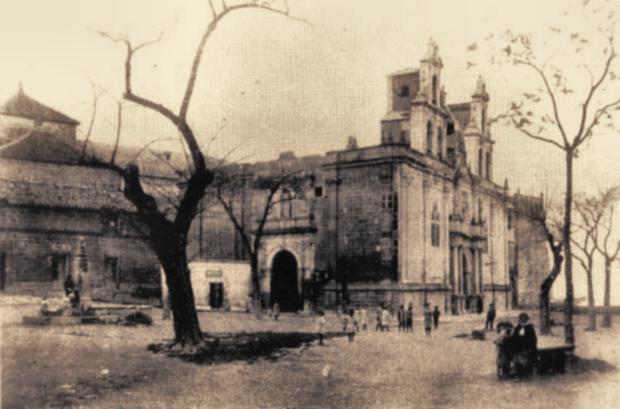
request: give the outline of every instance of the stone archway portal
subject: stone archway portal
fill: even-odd
[[[297,262],[293,254],[284,250],[277,253],[274,257],[272,262],[271,287],[271,305],[278,303],[281,311],[298,311],[301,307],[301,301],[298,286],[298,269]]]

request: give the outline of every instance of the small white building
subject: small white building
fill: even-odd
[[[251,268],[249,263],[241,261],[212,260],[208,261],[195,261],[189,263],[191,278],[196,306],[208,309],[216,309],[245,310],[251,291]],[[168,290],[163,269],[161,273],[162,300],[166,300],[168,296]]]

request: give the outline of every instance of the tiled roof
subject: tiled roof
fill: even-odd
[[[0,146],[0,158],[7,158],[19,160],[36,161],[64,163],[77,163],[79,159],[80,155],[76,147],[69,144],[50,134],[37,131],[29,131],[19,138],[7,144]]]
[[[12,205],[27,205],[57,208],[67,208],[97,210],[114,210],[135,211],[134,207],[125,199],[121,191],[89,186],[81,187],[58,184],[37,183],[0,179],[0,200]]]
[[[45,162],[71,164],[77,164],[82,157],[83,141],[78,141],[74,144],[67,143],[51,134],[39,131],[29,131],[18,138],[0,146],[0,158],[37,162]],[[142,175],[166,178],[178,178],[179,176],[174,169],[185,170],[187,166],[186,161],[182,154],[176,153],[169,154],[161,153],[161,157],[156,156],[160,153],[148,151],[142,153],[137,159]],[[87,154],[92,155],[101,160],[107,161],[111,158],[112,147],[107,145],[89,143]],[[116,163],[120,166],[124,166],[135,158],[141,148],[119,147],[116,158]]]
[[[68,208],[88,210],[121,210],[131,212],[135,211],[134,206],[125,198],[121,188],[121,177],[112,170],[89,166],[4,159],[0,161],[0,201],[12,205],[25,205],[58,208]],[[161,210],[167,208],[171,205],[166,197],[174,199],[178,193],[175,184],[168,180],[155,178],[143,177],[142,182],[145,192],[154,196]]]
[[[58,111],[55,110],[39,102],[28,96],[21,89],[18,93],[12,97],[0,107],[0,113],[7,115],[50,122],[54,122],[67,124],[77,126],[79,122]]]

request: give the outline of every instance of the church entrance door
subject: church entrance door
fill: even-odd
[[[301,301],[298,286],[298,270],[297,261],[292,253],[282,250],[274,256],[272,264],[271,285],[271,305],[278,303],[281,311],[296,311],[300,309],[301,305]]]

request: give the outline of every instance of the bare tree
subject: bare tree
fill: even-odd
[[[611,269],[612,265],[620,256],[620,240],[617,240],[614,245],[611,239],[614,214],[614,204],[618,199],[620,195],[620,188],[612,188],[602,193],[599,198],[603,207],[606,211],[606,215],[602,218],[601,229],[602,235],[599,235],[599,240],[595,241],[595,245],[598,252],[603,256],[605,268],[604,309],[602,327],[612,327],[612,318],[610,302],[611,280]]]
[[[520,196],[518,194],[515,198],[515,204],[519,213],[524,215],[532,220],[534,224],[528,224],[528,229],[525,233],[525,243],[520,246],[538,246],[542,243],[546,243],[552,256],[552,264],[549,272],[540,283],[538,299],[539,299],[540,327],[541,334],[551,334],[550,294],[554,284],[561,271],[562,264],[564,259],[562,250],[563,244],[561,237],[561,217],[555,205],[549,200],[544,201],[543,199],[538,203],[527,200],[519,200]]]
[[[252,295],[255,310],[258,314],[260,307],[260,283],[259,256],[265,232],[265,227],[276,206],[287,206],[290,212],[287,216],[292,217],[292,206],[294,201],[303,197],[303,176],[300,172],[281,169],[269,175],[249,174],[229,168],[217,174],[215,186],[216,197],[218,202],[224,209],[240,238],[242,245],[250,259],[252,283]],[[246,204],[250,206],[249,223],[242,208]],[[257,211],[256,218],[252,217],[252,209]]]
[[[614,35],[615,12],[612,5],[595,6],[593,2],[584,2],[578,12],[582,21],[589,22],[602,16],[604,22],[594,22],[593,36],[581,25],[578,33],[568,23],[566,29],[549,26],[549,34],[544,36],[544,41],[535,43],[535,38],[530,34],[515,33],[509,30],[499,37],[499,46],[493,53],[492,63],[512,65],[533,76],[527,84],[529,89],[518,99],[511,102],[510,108],[496,118],[512,126],[527,137],[558,149],[564,155],[565,169],[565,190],[562,235],[562,245],[565,256],[566,295],[564,313],[565,343],[575,344],[573,320],[574,301],[571,229],[572,225],[573,193],[573,166],[579,150],[596,133],[600,133],[602,127],[614,128],[612,113],[620,108],[620,88],[617,81],[620,77],[613,71],[617,58]],[[498,37],[488,36],[489,42],[496,43]],[[569,56],[569,63],[559,57]],[[570,105],[571,109],[564,110],[565,105]],[[583,55],[586,49],[591,55]],[[593,59],[592,53],[598,54]]]
[[[603,216],[604,208],[599,200],[595,197],[589,197],[577,195],[575,202],[575,209],[579,216],[579,221],[575,223],[580,233],[580,237],[572,236],[571,240],[577,249],[572,255],[580,264],[586,274],[587,284],[587,295],[589,315],[589,323],[587,329],[592,331],[596,330],[597,325],[593,283],[593,278],[594,256],[596,252],[596,244],[598,240],[599,230],[599,225]]]
[[[148,229],[148,241],[161,263],[169,291],[175,337],[173,345],[188,346],[202,344],[202,335],[196,311],[186,252],[188,240],[188,233],[206,189],[214,179],[213,171],[208,168],[196,136],[187,118],[200,67],[204,59],[205,45],[222,21],[234,12],[242,10],[262,10],[290,17],[287,2],[265,1],[250,1],[229,5],[223,1],[219,7],[209,0],[211,18],[198,43],[183,91],[183,96],[178,111],[174,111],[163,104],[142,95],[133,86],[133,62],[138,52],[160,41],[161,35],[156,39],[138,44],[133,43],[125,36],[117,36],[104,32],[99,32],[104,38],[123,45],[126,52],[124,64],[124,99],[155,112],[173,124],[180,135],[183,148],[187,150],[189,157],[185,180],[180,186],[179,197],[173,214],[162,210],[153,194],[147,193],[143,185],[139,168],[136,164],[130,163],[124,168],[111,161],[107,161],[91,157],[87,161],[111,169],[119,173],[125,182],[123,191],[124,195],[135,207],[140,219]]]

